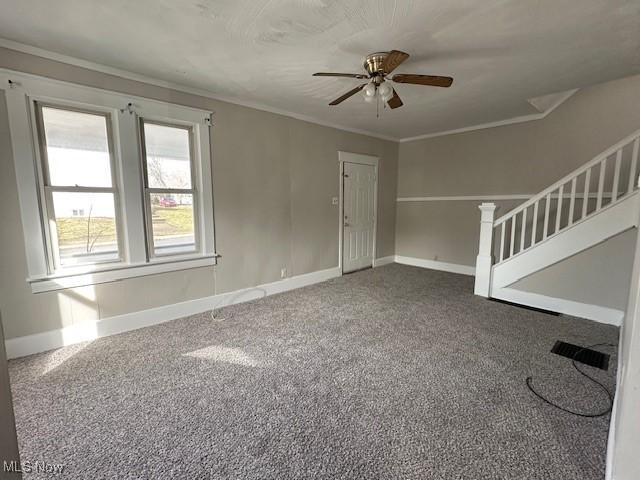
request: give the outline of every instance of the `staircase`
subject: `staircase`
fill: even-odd
[[[600,154],[579,168],[498,219],[494,219],[496,205],[484,202],[481,206],[481,227],[479,249],[476,265],[475,294],[486,297],[497,298],[518,302],[519,297],[509,287],[524,278],[579,253],[631,228],[638,227],[640,215],[640,192],[638,188],[638,160],[640,145],[640,129]]]

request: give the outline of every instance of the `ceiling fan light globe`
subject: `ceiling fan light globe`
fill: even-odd
[[[388,83],[384,82],[379,85],[378,90],[378,91],[382,98],[386,100],[391,97],[393,93],[393,89]]]
[[[393,93],[393,89],[392,89],[385,95],[381,95],[381,97],[384,102],[388,102],[394,96]]]
[[[365,97],[371,97],[371,98],[375,97],[376,93],[376,88],[375,84],[371,83],[370,83],[365,86],[363,90]]]
[[[363,97],[366,103],[372,103],[374,102],[376,97],[374,96],[370,96],[365,94]]]

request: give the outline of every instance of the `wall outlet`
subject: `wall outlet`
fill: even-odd
[[[338,197],[332,197],[332,205],[338,205]]]
[[[281,278],[283,279],[287,277],[287,268],[285,267],[281,269]]]

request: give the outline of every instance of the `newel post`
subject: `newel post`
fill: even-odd
[[[487,298],[490,296],[491,278],[491,270],[493,263],[493,257],[492,253],[493,243],[493,225],[496,206],[494,203],[482,203],[479,207],[481,214],[481,224],[479,240],[479,249],[476,262],[475,284],[474,293]]]

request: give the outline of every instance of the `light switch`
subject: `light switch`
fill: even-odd
[[[332,197],[332,205],[338,205],[338,197]]]

